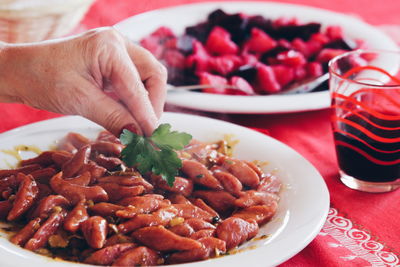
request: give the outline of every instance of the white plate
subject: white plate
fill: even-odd
[[[249,129],[229,123],[217,120],[196,116],[171,113],[165,113],[161,121],[173,124],[174,129],[191,133],[195,138],[205,142],[220,140],[224,134],[233,134],[235,139],[240,140],[234,152],[235,156],[242,159],[268,161],[265,171],[275,171],[285,185],[281,193],[281,199],[277,213],[273,220],[261,228],[260,234],[269,234],[269,238],[258,241],[250,241],[245,246],[256,246],[257,248],[247,250],[237,254],[195,263],[179,265],[192,267],[201,266],[217,266],[221,267],[244,266],[271,266],[276,265],[290,258],[301,250],[317,235],[326,219],[329,206],[329,194],[323,179],[315,168],[311,164],[292,149],[270,137]],[[95,137],[101,128],[95,124],[80,117],[62,117],[25,126],[0,135],[0,149],[11,149],[16,145],[35,145],[43,149],[47,149],[68,132],[73,131],[81,133],[91,138]],[[28,261],[31,267],[64,266],[80,266],[78,264],[56,261],[33,253],[11,244],[1,233],[0,242],[0,266],[4,267],[15,266],[25,266]],[[7,167],[5,161],[12,163],[13,158],[0,152],[0,168]]]
[[[296,17],[302,22],[320,22],[323,26],[330,25],[341,25],[346,37],[365,40],[371,49],[397,50],[398,48],[395,42],[379,30],[354,17],[321,9],[298,5],[276,3],[250,2],[215,2],[213,3],[199,3],[156,10],[131,17],[115,25],[115,28],[133,40],[138,40],[150,33],[160,26],[168,26],[177,33],[182,33],[186,26],[192,25],[205,20],[208,13],[220,7],[228,13],[241,12],[248,14],[259,14],[272,19],[283,16],[288,17]],[[177,92],[169,93],[167,99],[168,103],[182,107],[206,111],[226,113],[245,113],[249,114],[260,113],[282,113],[322,109],[330,106],[329,91],[327,91],[294,95],[248,96],[238,96],[220,95],[192,92]]]

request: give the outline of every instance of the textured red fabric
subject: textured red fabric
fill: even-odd
[[[398,11],[400,9],[400,1],[396,0],[387,0],[383,1],[377,0],[357,0],[353,1],[343,0],[328,1],[324,0],[277,0],[276,2],[299,4],[322,8],[343,13],[358,15],[371,24],[399,24]],[[86,17],[83,23],[90,28],[101,26],[112,25],[124,18],[143,12],[159,8],[198,2],[205,2],[202,0],[148,0],[144,1],[132,0],[97,0]],[[223,1],[234,2],[230,0],[218,0]]]
[[[45,111],[32,108],[25,105],[19,104],[10,104],[0,103],[0,133],[23,125],[43,120],[57,117],[61,115]]]
[[[387,265],[394,266],[399,263],[395,257],[400,258],[400,226],[398,222],[400,218],[400,190],[391,193],[379,194],[362,193],[347,188],[338,180],[338,170],[329,119],[331,114],[329,110],[316,111],[286,114],[262,115],[224,115],[207,113],[203,115],[224,119],[238,124],[257,129],[289,145],[305,157],[320,171],[328,186],[331,196],[331,206],[330,215],[326,224],[320,234],[301,252],[281,265],[283,266],[377,266],[383,262]],[[316,0],[286,0],[281,2],[304,4],[357,15],[373,24],[400,24],[398,13],[400,9],[400,0],[359,0],[355,1],[339,0],[334,1]],[[187,0],[172,0],[168,1],[154,0],[141,1],[131,0],[97,0],[90,10],[82,23],[84,29],[110,25],[134,14],[157,8],[201,1]],[[59,115],[15,104],[0,104],[0,132],[5,131],[26,124],[54,117]],[[346,228],[350,223],[351,227]]]

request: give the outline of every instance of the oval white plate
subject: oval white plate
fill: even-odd
[[[213,3],[199,3],[167,8],[144,13],[129,18],[115,25],[115,28],[133,40],[138,40],[150,33],[160,26],[168,26],[177,33],[182,33],[186,26],[192,25],[205,20],[208,13],[218,8],[222,8],[225,12],[241,12],[254,15],[259,14],[272,19],[283,16],[288,17],[296,17],[302,22],[318,22],[323,25],[339,25],[343,28],[345,35],[351,38],[365,40],[371,49],[379,49],[394,50],[398,49],[396,43],[379,30],[354,17],[321,9],[298,5],[276,3],[250,2],[215,2]],[[182,107],[206,111],[226,113],[245,113],[249,114],[260,113],[282,113],[322,109],[330,106],[329,91],[318,92],[294,95],[248,96],[238,96],[220,95],[192,92],[170,92],[167,98],[168,103]]]
[[[173,124],[174,130],[185,131],[192,134],[198,140],[209,142],[219,140],[226,134],[233,134],[235,139],[240,141],[235,149],[234,156],[242,159],[268,161],[265,171],[273,171],[279,176],[283,183],[278,212],[272,221],[261,228],[260,234],[268,234],[269,238],[258,241],[251,241],[244,245],[243,248],[250,246],[257,247],[237,254],[195,263],[185,264],[178,266],[218,266],[222,267],[243,266],[271,266],[276,265],[290,258],[301,250],[317,235],[326,219],[329,206],[329,194],[323,179],[315,168],[295,151],[272,138],[252,130],[226,122],[198,116],[170,113],[165,113],[161,121]],[[93,139],[101,129],[98,125],[80,117],[62,117],[28,125],[5,133],[0,134],[0,149],[11,149],[16,145],[35,145],[44,150],[48,149],[67,133],[71,131],[79,132]],[[4,233],[0,233],[0,266],[4,267],[13,266],[24,266],[28,261],[31,267],[62,266],[80,266],[69,262],[56,261],[33,253],[16,246],[7,240]],[[12,157],[0,152],[0,168],[8,168],[7,164],[15,162]]]

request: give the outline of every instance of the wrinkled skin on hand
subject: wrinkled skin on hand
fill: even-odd
[[[132,43],[112,28],[99,28],[77,36],[38,43],[24,44],[0,44],[0,65],[7,64],[2,68],[2,78],[0,82],[0,102],[20,102],[41,109],[63,114],[76,115],[81,115],[103,126],[117,136],[125,125],[130,125],[130,129],[139,134],[150,135],[157,125],[158,119],[162,112],[166,93],[165,86],[167,77],[165,68],[146,50]]]

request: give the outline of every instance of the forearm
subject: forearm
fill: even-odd
[[[13,62],[12,61],[12,47],[15,45],[5,43],[0,41],[0,102],[20,102],[19,98],[13,93],[14,86],[12,84],[12,80],[16,77],[12,77],[12,75],[17,75],[17,73],[13,73],[12,66]]]
[[[0,102],[17,103],[23,103],[27,104],[26,97],[27,93],[35,90],[38,86],[38,81],[36,73],[41,69],[41,66],[35,66],[34,64],[36,59],[41,56],[37,48],[41,45],[25,44],[11,44],[0,42]]]

